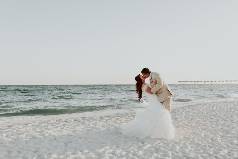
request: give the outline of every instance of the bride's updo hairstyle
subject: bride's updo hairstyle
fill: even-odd
[[[140,76],[140,74],[135,77],[136,83],[136,91],[138,95],[138,96],[139,101],[142,97],[142,90],[143,82]]]

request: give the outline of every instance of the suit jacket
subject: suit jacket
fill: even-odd
[[[165,83],[161,78],[159,74],[155,72],[151,72],[150,77],[150,83],[151,91],[152,93],[157,95],[159,99],[160,102],[162,102],[171,97],[172,96],[172,92],[171,91]]]

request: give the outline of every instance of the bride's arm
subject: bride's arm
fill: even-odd
[[[150,87],[146,84],[144,84],[142,88],[142,90],[150,94],[153,94]]]
[[[146,92],[150,94],[153,94],[150,87],[147,87]]]

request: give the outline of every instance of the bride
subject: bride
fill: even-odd
[[[154,138],[160,138],[173,139],[175,135],[175,131],[174,126],[173,126],[170,112],[159,102],[157,96],[151,93],[151,89],[146,83],[145,85],[145,81],[141,75],[139,75],[135,77],[136,82],[136,89],[138,96],[140,102],[142,98],[142,92],[147,92],[145,93],[148,98],[148,102],[144,111],[140,112],[137,112],[134,120],[122,126],[122,130],[125,135],[133,136],[141,138],[149,137]]]

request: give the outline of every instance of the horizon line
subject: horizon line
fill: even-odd
[[[119,85],[117,86],[124,85],[136,85],[131,83],[123,84],[112,84],[108,83],[110,84],[0,84],[0,86],[85,86],[96,85],[94,86],[99,85]],[[217,82],[219,83],[211,82],[190,82],[192,83],[187,82],[183,83],[184,82],[180,82],[176,83],[168,83],[168,85],[179,84],[202,84],[200,85],[207,84],[238,84],[238,83],[227,83]]]

